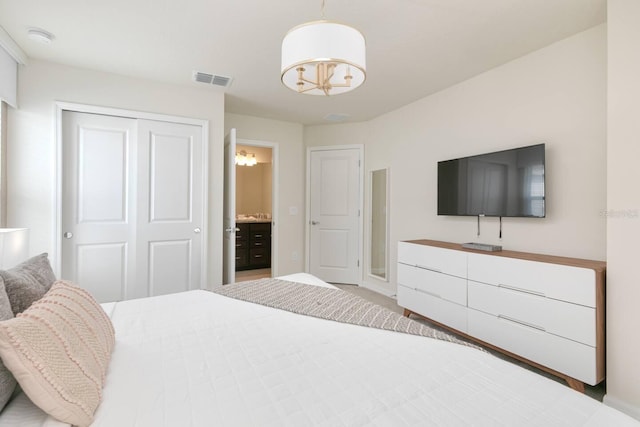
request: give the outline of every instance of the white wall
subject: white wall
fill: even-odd
[[[640,52],[640,3],[636,0],[609,0],[607,12],[608,18],[608,124],[607,147],[608,173],[607,182],[608,210],[607,273],[607,386],[606,403],[619,408],[640,419],[640,342],[637,331],[640,320],[638,305],[640,301],[640,270],[638,266],[638,242],[640,238],[640,192],[637,187],[640,182],[640,169],[637,164],[640,157]]]
[[[225,134],[232,128],[237,128],[237,138],[277,143],[279,148],[279,170],[278,175],[279,185],[278,218],[274,218],[276,226],[273,230],[278,233],[277,274],[281,275],[304,271],[304,222],[305,154],[303,142],[303,126],[300,124],[227,113],[225,117]],[[297,214],[291,216],[289,208],[296,208]]]
[[[236,165],[236,214],[272,213],[272,199],[271,195],[272,189],[272,170],[271,163],[259,163],[253,166],[242,166]]]
[[[7,179],[8,183],[7,219],[9,227],[26,227],[30,229],[30,253],[34,254],[47,251],[55,261],[54,223],[56,216],[55,172],[56,162],[55,125],[55,101],[64,101],[209,120],[209,153],[210,157],[209,190],[209,227],[208,241],[209,271],[209,283],[222,283],[222,226],[222,207],[216,200],[222,200],[222,171],[224,100],[223,93],[210,89],[166,84],[65,66],[47,62],[32,60],[29,65],[20,67],[18,93],[20,109],[10,109],[8,117]]]
[[[395,293],[396,244],[400,240],[426,238],[455,242],[477,241],[502,245],[505,249],[602,260],[606,258],[606,161],[606,27],[601,25],[482,74],[366,123],[305,127],[305,142],[307,146],[353,143],[365,143],[365,172],[390,166],[391,284],[376,283]],[[476,219],[469,217],[437,217],[437,161],[538,143],[546,143],[547,166],[546,175],[547,217],[543,219],[503,218],[503,240],[498,239],[498,219],[486,218],[481,221],[481,237],[476,238]]]

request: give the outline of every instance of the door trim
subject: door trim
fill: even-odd
[[[241,145],[261,147],[271,148],[272,152],[272,220],[271,253],[271,274],[273,278],[278,276],[278,246],[279,241],[278,237],[279,233],[279,150],[279,144],[274,142],[236,138],[236,143]]]
[[[359,152],[360,163],[359,172],[359,194],[358,207],[360,214],[358,218],[358,230],[359,234],[358,251],[358,286],[362,285],[363,272],[364,228],[363,224],[364,212],[364,144],[350,144],[348,145],[316,146],[307,148],[306,164],[305,203],[305,272],[310,272],[310,209],[310,204],[311,198],[310,193],[311,181],[311,153],[321,151],[332,151],[357,149]]]
[[[203,189],[203,204],[202,208],[203,222],[201,226],[203,239],[202,246],[201,279],[200,288],[205,289],[208,282],[207,273],[207,252],[209,239],[208,232],[208,199],[209,143],[209,120],[191,118],[117,108],[99,106],[84,104],[56,101],[54,123],[56,159],[54,167],[55,179],[55,186],[54,200],[55,210],[53,218],[53,235],[54,249],[52,266],[56,275],[60,277],[61,269],[62,237],[62,195],[63,191],[62,178],[62,173],[64,166],[62,144],[62,115],[64,111],[123,117],[135,119],[142,119],[200,126],[202,130],[203,152],[203,167],[202,171]]]

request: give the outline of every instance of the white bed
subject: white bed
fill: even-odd
[[[565,386],[475,349],[439,340],[318,319],[229,298],[207,291],[192,291],[182,293],[102,305],[112,319],[116,334],[116,342],[107,374],[103,397],[92,427],[229,426],[397,426],[417,425],[590,426],[623,426],[640,425],[637,421]],[[48,417],[22,395],[11,401],[0,417],[0,425],[33,426],[67,426]],[[283,279],[331,287],[313,276],[298,273]]]

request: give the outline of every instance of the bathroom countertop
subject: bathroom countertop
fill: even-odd
[[[272,220],[270,219],[247,218],[242,218],[244,219],[236,219],[236,223],[271,223]]]

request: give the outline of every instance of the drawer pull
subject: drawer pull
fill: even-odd
[[[254,234],[254,237],[257,238],[261,238],[262,236],[262,234]]]
[[[497,316],[499,317],[498,318],[505,320],[525,326],[531,328],[535,329],[542,332],[546,332],[546,329],[540,326],[535,325],[530,323],[519,320],[501,314]]]
[[[520,288],[504,284],[498,284],[498,287],[514,291],[530,294],[543,297],[547,297],[544,293],[536,291],[525,289]]]
[[[262,243],[260,242],[254,242],[254,245],[257,246],[262,246]]]
[[[442,271],[438,269],[428,267],[423,265],[417,264],[415,264],[415,267],[423,269],[434,272],[441,273]]]
[[[264,256],[262,255],[254,255],[254,258],[261,258]]]
[[[415,291],[423,293],[439,299],[441,299],[443,298],[439,295],[422,289],[414,288],[413,288]]]

